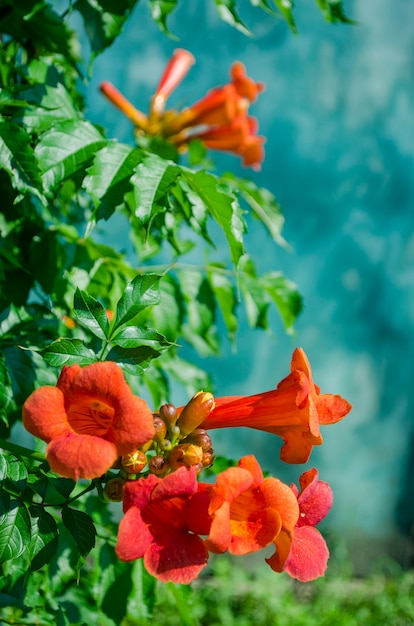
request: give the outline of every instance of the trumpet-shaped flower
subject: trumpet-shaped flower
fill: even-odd
[[[267,547],[283,529],[287,534],[292,531],[298,519],[299,511],[295,495],[289,487],[276,478],[264,478],[261,468],[254,456],[248,456],[240,459],[238,466],[229,468],[217,476],[216,485],[204,485],[204,489],[209,490],[208,512],[212,521],[206,545],[210,551],[220,553],[227,551],[235,555],[242,555]],[[204,493],[201,489],[198,498]],[[194,503],[198,502],[195,496]]]
[[[315,527],[328,513],[332,505],[333,496],[332,491],[328,483],[318,480],[318,473],[316,469],[312,469],[302,474],[300,478],[300,493],[295,485],[290,486],[298,501],[300,514],[292,535],[282,532],[275,538],[276,553],[266,561],[275,572],[285,571],[292,577],[302,582],[307,582],[324,575],[329,557],[329,551],[323,537]]]
[[[192,140],[199,139],[209,148],[231,152],[242,157],[243,164],[258,169],[264,157],[263,146],[264,138],[257,135],[258,124],[256,120],[247,114],[250,104],[256,100],[258,95],[264,88],[264,84],[256,82],[246,74],[245,66],[240,62],[233,63],[230,72],[230,83],[211,89],[204,97],[179,112],[172,109],[165,110],[166,101],[171,93],[183,79],[195,60],[191,53],[182,49],[177,49],[167,65],[154,95],[151,100],[149,114],[146,115],[137,109],[107,80],[99,86],[105,96],[133,122],[138,132],[150,136],[160,136],[177,147],[179,151],[185,151]]]
[[[120,368],[114,362],[98,362],[82,368],[77,364],[63,368],[56,386],[43,386],[34,391],[25,402],[23,408],[23,422],[26,430],[48,443],[46,457],[52,470],[64,476],[76,480],[80,478],[91,479],[102,475],[112,466],[118,456],[130,453],[152,438],[154,431],[152,414],[145,401],[135,396],[126,381]]]
[[[170,581],[181,584],[187,584],[197,577],[207,563],[208,553],[203,541],[198,535],[208,533],[210,521],[208,517],[204,499],[199,500],[196,512],[191,515],[187,513],[192,496],[197,493],[198,487],[195,468],[181,468],[161,479],[153,475],[126,484],[124,488],[124,516],[120,523],[116,551],[119,558],[124,561],[130,561],[143,557],[145,567],[150,574],[164,582]]]
[[[281,459],[288,463],[305,463],[309,458],[313,445],[320,445],[323,441],[320,431],[320,424],[325,425],[334,423],[342,419],[353,407],[339,395],[321,394],[319,388],[313,382],[310,364],[305,353],[300,347],[294,351],[291,363],[291,373],[279,383],[275,390],[249,396],[215,398],[215,407],[200,426],[205,429],[232,427],[248,427],[272,433],[281,437],[285,442],[281,450]]]

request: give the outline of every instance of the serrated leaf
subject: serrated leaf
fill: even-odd
[[[106,360],[113,361],[120,365],[125,370],[134,375],[140,375],[149,365],[152,360],[160,356],[161,352],[149,346],[141,346],[133,348],[125,348],[121,346],[113,346],[106,357]]]
[[[129,204],[133,211],[136,218],[144,225],[161,210],[165,210],[165,199],[171,187],[180,173],[180,168],[174,164],[155,155],[151,154],[140,162],[135,169],[135,174],[130,178],[133,185],[133,192],[127,195]]]
[[[0,487],[7,477],[7,472],[8,466],[6,458],[4,454],[0,454]]]
[[[279,272],[271,272],[261,277],[260,282],[264,287],[276,305],[286,329],[288,333],[293,333],[293,325],[302,309],[303,305],[302,297],[298,289],[297,285],[288,279]]]
[[[13,484],[13,488],[20,493],[24,492],[26,486],[28,475],[27,469],[23,462],[18,459],[14,456],[9,453],[3,453],[7,464],[7,477]]]
[[[52,516],[39,506],[33,505],[29,508],[31,520],[31,539],[29,549],[31,571],[40,569],[44,565],[48,564],[53,557],[56,551],[58,539],[58,535],[56,523]]]
[[[170,34],[169,30],[168,30],[166,21],[168,16],[176,7],[178,3],[178,0],[148,0],[148,2],[153,20],[155,21],[163,32],[167,34]]]
[[[317,5],[320,7],[325,18],[329,22],[341,22],[351,24],[356,24],[357,22],[353,20],[348,18],[345,14],[343,7],[343,2],[340,0],[316,0]]]
[[[62,510],[62,520],[64,525],[75,541],[80,555],[85,558],[94,547],[95,545],[96,529],[90,516],[83,512],[65,506]]]
[[[110,324],[107,314],[102,304],[97,300],[83,291],[77,288],[74,297],[74,311],[78,321],[100,339],[104,340],[108,337]]]
[[[61,495],[66,499],[70,496],[76,485],[75,481],[71,479],[58,476],[59,475],[53,475],[50,471],[47,475],[47,479],[50,485]]]
[[[251,35],[251,31],[247,27],[242,21],[236,10],[236,4],[235,0],[215,0],[218,12],[222,20],[241,31],[244,35]]]
[[[215,325],[215,303],[212,290],[206,278],[199,271],[185,270],[181,270],[177,273],[179,278],[182,293],[186,304],[187,320],[183,328],[185,338],[202,354],[206,355],[216,351],[218,346],[218,342],[217,331]]]
[[[210,265],[208,267],[207,276],[211,287],[221,312],[230,338],[233,339],[238,327],[238,322],[235,313],[237,302],[235,287],[233,283],[228,277],[223,269]]]
[[[29,547],[31,538],[30,530],[31,526],[29,514],[24,506],[18,500],[11,500],[8,494],[1,490],[0,493],[0,563],[17,558]]]
[[[205,205],[212,216],[223,230],[228,242],[233,263],[236,267],[240,259],[244,253],[243,240],[243,233],[245,230],[245,224],[239,207],[233,195],[226,193],[220,189],[220,183],[214,176],[203,171],[195,173],[183,170],[185,178],[188,182],[192,190],[198,195]]]
[[[117,304],[116,317],[112,333],[122,325],[134,318],[140,312],[150,306],[158,304],[160,297],[159,288],[158,284],[161,276],[156,274],[151,273],[138,276],[131,282],[127,285],[123,294]]]
[[[131,177],[134,169],[142,159],[142,150],[112,141],[96,153],[92,166],[88,169],[88,173],[83,182],[83,186],[93,199],[96,207],[93,219],[108,219],[115,210],[117,206],[121,204],[125,195],[131,188]]]
[[[131,591],[128,597],[127,610],[127,616],[129,616],[134,620],[147,620],[152,616],[156,600],[156,579],[147,572],[143,564],[143,559],[137,559],[132,566],[131,578],[132,586]]]
[[[53,123],[68,120],[75,120],[79,118],[79,112],[75,107],[72,98],[62,83],[58,83],[55,87],[47,84],[37,84],[23,92],[24,97],[30,102],[23,114],[23,122],[26,128],[32,132],[40,133],[49,129]]]
[[[149,346],[158,351],[168,348],[172,345],[162,334],[155,330],[147,327],[127,326],[111,337],[111,342],[123,348],[134,348],[142,346]]]
[[[35,367],[30,353],[18,347],[4,347],[3,352],[7,366],[10,379],[12,385],[14,401],[18,403],[23,402],[30,394],[34,389],[34,384],[36,376]]]
[[[0,168],[4,169],[10,175],[12,182],[14,188],[23,193],[31,192],[41,199],[43,199],[43,187],[39,169],[34,152],[31,147],[31,137],[19,126],[10,121],[0,120]]]
[[[60,338],[53,342],[40,351],[40,353],[45,360],[51,365],[57,367],[63,367],[63,365],[72,365],[76,363],[84,365],[97,361],[95,353],[91,349],[87,348],[81,340],[77,339]]]
[[[248,322],[250,327],[266,329],[268,326],[268,310],[270,302],[269,296],[257,276],[252,263],[250,259],[243,258],[243,270],[239,275],[239,283],[241,291],[243,295]]]
[[[53,189],[65,179],[81,171],[91,163],[96,151],[103,147],[106,141],[96,128],[88,122],[80,120],[69,120],[55,125],[41,136],[35,151],[42,174],[42,178],[46,189]]]
[[[154,308],[151,313],[155,327],[172,340],[176,340],[179,335],[184,315],[183,299],[178,282],[171,274],[166,274],[160,284],[160,304]]]

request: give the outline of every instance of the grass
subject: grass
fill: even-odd
[[[266,566],[255,563],[252,568],[240,567],[237,560],[231,561],[222,556],[214,560],[208,576],[201,578],[193,587],[194,591],[191,595],[182,587],[182,611],[178,615],[176,602],[167,586],[159,589],[159,597],[151,624],[155,626],[235,626],[414,626],[414,571],[403,571],[394,565],[364,578],[353,578],[347,574],[328,571],[327,576],[311,583],[301,584],[285,575],[277,575]]]

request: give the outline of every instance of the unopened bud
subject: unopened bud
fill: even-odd
[[[123,469],[130,474],[136,474],[142,471],[147,463],[147,458],[144,452],[137,450],[132,453],[122,456],[121,461]]]
[[[168,467],[166,462],[164,458],[161,456],[157,455],[157,456],[152,457],[149,462],[149,468],[150,472],[156,475],[160,475],[164,473]]]
[[[175,440],[179,438],[180,437],[181,431],[178,425],[171,425],[168,430],[170,438],[173,440]]]
[[[176,423],[178,415],[177,416],[177,411],[175,406],[171,404],[165,404],[160,407],[159,412],[160,417],[165,421],[167,425],[171,425]]]
[[[108,481],[105,486],[103,490],[106,497],[111,501],[118,502],[122,501],[123,497],[123,487],[126,481],[121,478],[115,478]]]
[[[197,429],[192,432],[189,436],[187,440],[201,447],[203,451],[207,451],[211,449],[212,445],[212,440],[210,436],[205,429]]]
[[[183,465],[190,467],[202,462],[203,456],[203,452],[201,448],[193,444],[183,444],[175,447],[168,455],[167,460],[170,466],[174,468],[177,468]]]
[[[158,442],[164,439],[166,435],[167,431],[167,426],[165,422],[161,417],[157,416],[156,415],[153,419],[155,431],[155,435],[154,435],[153,439]]]
[[[172,446],[172,444],[170,440],[168,439],[163,439],[159,444],[159,448],[160,446],[161,450],[166,451],[171,450]]]
[[[213,464],[214,460],[214,453],[212,449],[210,449],[210,450],[203,453],[202,461],[203,467],[209,467]]]
[[[214,407],[215,404],[213,395],[211,393],[201,391],[196,394],[193,397],[183,409],[180,414],[177,424],[180,428],[181,434],[184,437],[196,429],[207,417]]]

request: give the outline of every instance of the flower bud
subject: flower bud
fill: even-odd
[[[163,440],[159,442],[159,446],[163,451],[167,451],[172,449],[172,444],[170,440],[168,439],[163,439]]]
[[[213,395],[211,393],[201,391],[196,393],[186,406],[183,409],[180,414],[177,424],[180,428],[181,434],[184,437],[196,429],[207,417],[214,407],[215,404]]]
[[[210,450],[203,453],[202,461],[203,467],[210,467],[214,462],[214,453],[212,449],[210,449]]]
[[[162,456],[158,455],[157,455],[153,457],[152,457],[149,462],[149,471],[154,474],[157,475],[161,475],[165,472],[168,467],[168,466],[165,460]]]
[[[111,501],[118,502],[122,501],[123,497],[123,487],[126,481],[121,478],[115,478],[108,481],[104,487],[103,491],[107,499]]]
[[[155,441],[159,442],[165,438],[167,431],[167,426],[165,422],[162,418],[158,416],[154,416],[153,420],[155,429],[155,434],[153,438]]]
[[[177,426],[179,425],[171,425],[168,429],[169,435],[172,440],[177,440],[180,436],[181,432],[179,427]]]
[[[175,406],[171,404],[165,404],[160,407],[159,412],[159,416],[164,420],[167,425],[171,425],[176,423],[178,415],[177,416],[177,411]]]
[[[200,446],[204,451],[209,451],[212,447],[212,440],[210,436],[206,430],[200,428],[195,430],[188,436],[187,440],[196,445]]]
[[[187,444],[182,444],[177,446],[168,454],[167,461],[171,468],[176,469],[184,465],[190,467],[202,463],[203,455],[202,449],[198,446],[189,443]]]
[[[133,452],[122,456],[121,458],[122,468],[130,474],[136,474],[142,471],[147,463],[147,458],[144,452],[137,450]]]

